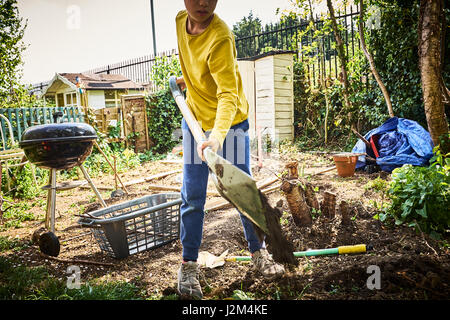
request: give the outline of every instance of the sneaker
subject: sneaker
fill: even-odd
[[[283,275],[285,271],[284,266],[275,262],[271,256],[266,249],[261,249],[253,253],[252,258],[253,263],[256,269],[265,277],[271,279]]]
[[[178,282],[177,289],[180,294],[185,295],[191,296],[195,298],[202,299],[203,295],[199,281],[199,267],[197,263],[192,261],[189,261],[182,264],[178,271]]]

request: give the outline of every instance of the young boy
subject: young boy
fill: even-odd
[[[203,298],[201,287],[198,279],[199,267],[197,263],[198,253],[202,238],[205,200],[209,171],[203,155],[203,150],[208,146],[215,152],[220,151],[225,158],[250,175],[250,158],[248,128],[248,103],[244,95],[241,78],[237,65],[234,37],[227,25],[214,12],[218,0],[184,0],[186,9],[178,13],[176,20],[177,37],[180,61],[183,77],[176,79],[181,88],[187,88],[186,102],[207,135],[210,131],[208,139],[197,145],[184,119],[182,124],[184,165],[183,166],[182,204],[180,209],[181,217],[180,237],[183,248],[183,262],[178,272],[178,290],[180,294],[186,294],[196,298]],[[253,228],[253,224],[243,215],[239,213],[254,265],[266,277],[272,278],[284,274],[284,267],[274,262],[262,243],[258,239]]]

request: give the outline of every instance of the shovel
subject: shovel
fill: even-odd
[[[235,166],[230,162],[217,154],[208,147],[203,150],[204,157],[212,175],[212,179],[220,195],[232,204],[261,230],[268,236],[269,232],[263,212],[263,206],[255,180],[249,175]],[[197,143],[207,140],[206,136],[186,103],[182,92],[176,82],[176,77],[172,76],[169,80],[169,86],[173,96],[181,112]]]

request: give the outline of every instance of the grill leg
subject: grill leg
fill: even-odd
[[[45,227],[52,232],[55,233],[55,221],[56,199],[56,169],[50,169],[49,183],[52,187],[48,190],[47,205],[47,209]]]
[[[103,207],[107,207],[106,203],[105,203],[97,189],[90,178],[89,174],[87,172],[84,167],[80,164],[79,166],[82,171],[85,178],[88,182],[95,193],[100,202]]]

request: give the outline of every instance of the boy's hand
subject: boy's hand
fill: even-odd
[[[220,146],[220,145],[219,141],[215,138],[214,137],[210,137],[207,141],[200,142],[197,146],[197,151],[199,156],[202,160],[206,162],[205,158],[203,154],[203,150],[208,147],[210,147],[212,151],[216,153]]]
[[[182,91],[186,88],[186,84],[183,77],[178,77],[176,80],[176,84],[179,86],[181,91]]]

